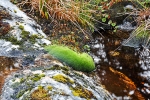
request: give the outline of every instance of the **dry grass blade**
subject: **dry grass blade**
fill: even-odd
[[[73,23],[75,27],[76,27],[81,30],[83,34],[87,36],[87,32],[84,31],[84,28],[88,26],[90,31],[96,30],[97,31],[99,30],[94,26],[93,22],[97,22],[102,23],[100,22],[94,18],[92,14],[96,14],[96,10],[95,9],[97,5],[91,4],[92,1],[88,1],[72,0],[31,0],[31,4],[33,8],[34,9],[40,12],[40,14],[44,17],[48,19],[57,21],[59,22],[64,21]],[[101,33],[99,34],[103,37]]]

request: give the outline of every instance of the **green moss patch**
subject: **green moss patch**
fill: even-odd
[[[56,74],[58,75],[53,76],[53,79],[56,81],[64,83],[69,83],[73,84],[74,82],[74,81],[65,76],[61,74]]]
[[[34,82],[35,82],[39,81],[42,77],[45,77],[45,75],[43,74],[35,74],[32,78],[31,76],[31,80]]]
[[[52,91],[53,87],[50,85],[46,87],[48,88],[47,89],[50,91]]]
[[[18,98],[19,98],[28,90],[21,90],[21,92],[20,90],[16,96]]]
[[[49,45],[51,46],[47,46],[46,45],[45,50],[49,52],[48,53],[54,57],[62,62],[64,62],[68,65],[74,69],[79,71],[90,72],[94,70],[95,69],[95,65],[91,56],[86,53],[81,53],[81,54],[74,51],[65,46],[53,45]]]
[[[95,98],[92,93],[92,92],[88,90],[83,88],[84,87],[78,86],[80,87],[71,88],[72,92],[73,95],[76,96],[80,97],[85,98],[88,100],[92,98]]]

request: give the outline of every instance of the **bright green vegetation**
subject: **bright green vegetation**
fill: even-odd
[[[90,72],[94,70],[95,69],[95,65],[91,56],[86,53],[81,53],[81,54],[74,51],[65,46],[53,45],[49,45],[51,46],[47,46],[46,45],[45,50],[49,52],[48,53],[54,57],[62,62],[63,62],[71,67],[76,70],[86,72]]]

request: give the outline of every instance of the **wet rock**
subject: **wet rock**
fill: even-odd
[[[107,18],[106,16],[106,21],[103,23],[98,23],[95,25],[99,30],[101,32],[112,30],[116,29],[115,28],[115,26],[119,26],[117,28],[124,31],[133,31],[131,30],[135,29],[135,27],[137,24],[136,20],[135,22],[135,17],[137,17],[136,15],[132,14],[130,13],[132,13],[136,10],[141,9],[142,7],[141,5],[134,1],[120,1],[113,3],[108,10],[105,11],[104,14],[108,14],[109,17]],[[113,22],[114,22],[117,24],[114,26],[110,24],[108,24],[110,20]]]
[[[130,22],[134,27],[136,25],[134,18],[135,17],[137,17],[133,15],[129,15],[135,10],[137,10],[142,8],[142,6],[136,2],[134,1],[119,1],[121,2],[117,2],[115,3],[111,6],[109,11],[108,11],[110,15],[110,19],[113,21],[115,21],[117,25],[123,24],[123,22]]]
[[[3,100],[7,99],[12,100],[24,100],[25,98],[28,99],[41,99],[48,98],[45,100],[59,100],[57,99],[65,100],[69,99],[70,100],[85,100],[89,99],[96,100],[101,100],[105,99],[108,100],[112,100],[111,96],[110,95],[104,88],[104,87],[99,84],[96,80],[91,77],[89,77],[83,73],[76,71],[74,71],[68,67],[62,66],[50,66],[48,67],[39,67],[38,69],[34,68],[35,69],[30,69],[18,72],[17,72],[13,74],[7,78],[4,86],[2,92],[1,99]]]
[[[0,23],[0,45],[0,56],[15,57],[25,57],[29,56],[31,58],[35,58],[31,56],[39,56],[37,55],[43,52],[43,50],[42,45],[48,45],[51,43],[47,38],[40,28],[40,27],[34,20],[27,16],[27,15],[14,5],[8,0],[3,0],[5,1],[1,1],[0,8],[0,17],[2,21]],[[10,18],[8,17],[6,16],[10,16]]]

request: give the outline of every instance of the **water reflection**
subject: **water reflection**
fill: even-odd
[[[149,98],[149,94],[142,92],[143,87],[144,89],[143,83],[147,84],[146,83],[146,80],[142,80],[144,79],[138,74],[145,72],[144,71],[141,66],[144,64],[146,64],[148,67],[150,63],[147,63],[147,61],[144,57],[144,61],[140,56],[141,52],[139,54],[139,48],[138,50],[130,47],[125,46],[120,47],[118,50],[114,51],[120,44],[120,41],[122,40],[117,39],[113,39],[107,38],[103,39],[99,37],[96,37],[95,41],[92,42],[91,45],[92,54],[97,67],[97,74],[99,75],[101,83],[106,87],[106,89],[112,93],[113,97],[117,99],[118,100],[127,100],[131,99],[136,100],[143,100]],[[150,58],[148,55],[149,54],[145,54],[149,57],[146,58]],[[150,89],[147,88],[147,90],[150,90]],[[149,83],[147,83],[148,85],[149,87]]]

